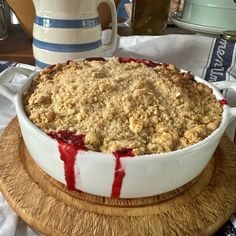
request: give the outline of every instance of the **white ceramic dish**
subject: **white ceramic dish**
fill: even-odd
[[[232,108],[224,104],[222,121],[219,127],[209,136],[202,141],[189,147],[176,151],[162,154],[144,155],[128,158],[120,158],[122,168],[125,172],[119,195],[120,198],[133,198],[150,196],[170,191],[179,187],[190,181],[201,173],[211,158],[227,126],[232,120],[236,119],[236,108]],[[15,104],[17,114],[22,134],[26,145],[33,158],[36,162],[44,171],[57,180],[62,183],[66,184],[64,173],[64,164],[60,157],[57,142],[39,129],[28,119],[24,112],[22,104],[22,93],[28,89],[35,74],[31,74],[31,71],[20,68],[10,68],[0,74],[0,92]],[[88,193],[103,196],[110,197],[112,194],[114,180],[116,159],[112,154],[107,154],[90,151],[85,152],[79,152],[76,156],[74,168],[76,177],[75,182],[76,188]],[[11,78],[18,73],[28,76],[28,80],[19,91],[15,92],[10,88]],[[217,100],[223,99],[223,97],[216,87],[198,77],[195,77],[196,81],[202,82],[212,88]],[[232,88],[236,91],[236,82],[223,81],[214,84],[221,89],[228,88]]]
[[[234,0],[223,0],[225,1],[219,0],[185,0],[184,2],[182,18],[185,21],[194,24],[203,25],[209,27],[213,27],[226,28],[229,30],[235,30],[236,28],[236,1]]]
[[[231,30],[233,29],[225,28],[213,27],[204,25],[196,24],[189,22],[186,21],[181,18],[182,14],[181,10],[180,12],[175,12],[171,13],[170,17],[174,25],[178,26],[178,27],[192,31],[199,33],[215,35],[220,35],[220,33],[226,31]]]

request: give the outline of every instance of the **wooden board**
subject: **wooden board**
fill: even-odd
[[[148,198],[130,199],[118,199],[104,198],[83,193],[68,192],[63,185],[54,180],[43,172],[34,162],[31,158],[27,150],[21,137],[18,121],[14,119],[5,130],[0,140],[0,188],[9,204],[17,213],[21,218],[36,229],[47,235],[127,235],[208,235],[212,234],[220,228],[228,219],[234,211],[236,204],[236,147],[225,136],[221,141],[219,146],[214,156],[206,168],[200,176],[192,182],[177,190],[164,194]]]

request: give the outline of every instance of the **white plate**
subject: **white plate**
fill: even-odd
[[[196,24],[195,24],[188,22],[184,21],[181,17],[182,13],[180,10],[179,12],[175,12],[171,13],[170,17],[171,17],[172,22],[177,26],[184,29],[190,30],[196,32],[207,34],[219,35],[221,32],[231,30],[233,29],[226,28],[222,28],[207,26]]]

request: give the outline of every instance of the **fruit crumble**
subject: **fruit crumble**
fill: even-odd
[[[84,135],[86,147],[90,150],[109,153],[124,148],[131,148],[136,155],[168,152],[184,148],[196,143],[210,135],[220,125],[222,114],[222,106],[212,93],[212,89],[205,85],[195,81],[189,72],[183,73],[173,65],[159,64],[143,60],[128,60],[120,58],[113,58],[109,60],[95,60],[73,61],[63,64],[54,65],[43,70],[33,79],[31,87],[28,92],[24,94],[24,108],[27,115],[34,124],[46,133],[66,130]]]

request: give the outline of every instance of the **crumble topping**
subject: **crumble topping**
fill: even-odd
[[[30,120],[41,129],[46,132],[67,130],[85,135],[85,145],[91,150],[110,153],[121,148],[131,148],[136,155],[168,152],[184,148],[200,141],[213,132],[221,123],[222,106],[216,99],[209,87],[195,81],[190,73],[181,73],[174,65],[158,64],[152,67],[133,61],[126,63],[121,63],[117,57],[107,61],[87,61],[69,62],[65,64],[59,64],[44,69],[32,82],[31,88],[23,97],[25,111]]]

